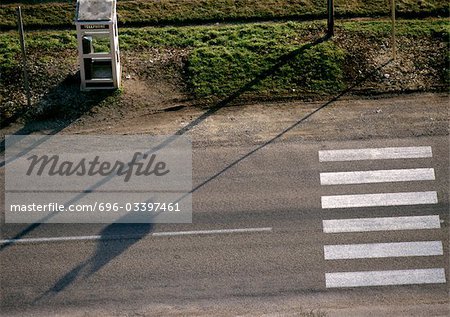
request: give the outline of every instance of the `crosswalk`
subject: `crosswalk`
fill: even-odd
[[[377,286],[398,285],[421,284],[432,284],[445,283],[445,271],[441,268],[436,269],[420,269],[398,270],[373,271],[355,272],[348,272],[326,273],[326,287],[331,288]]]
[[[426,229],[436,229],[440,228],[440,219],[438,215],[431,215],[429,216],[414,216],[394,217],[372,218],[341,219],[329,220],[323,220],[323,231],[327,233],[363,232],[378,231],[403,230]]]
[[[364,243],[324,245],[324,260],[331,261],[365,259],[443,256],[444,252],[442,241],[413,241],[393,242],[387,241],[382,243]],[[415,268],[404,270],[396,270],[341,272],[325,272],[325,283],[327,288],[359,287],[391,285],[425,284],[446,283],[445,268]],[[343,219],[324,219],[322,222],[324,234],[342,234],[366,232],[369,237],[371,233],[400,230],[417,230],[438,229],[442,227],[439,215],[432,215],[389,217],[367,217]],[[433,205],[438,203],[438,196],[436,191],[427,191],[371,193],[359,194],[321,195],[321,206],[323,210],[351,208],[404,206],[421,205]],[[377,184],[403,182],[435,181],[435,169],[427,166],[417,168],[376,170],[364,171],[326,172],[320,173],[320,185],[332,187],[338,185],[358,185],[365,184],[366,188]],[[353,166],[352,161],[363,161],[386,160],[404,160],[426,158],[432,158],[433,154],[431,146],[420,146],[416,147],[397,147],[331,150],[319,151],[319,163],[324,164],[347,164]]]

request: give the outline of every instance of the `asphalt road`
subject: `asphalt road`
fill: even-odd
[[[449,316],[449,195],[449,144],[447,135],[401,139],[375,139],[355,141],[311,142],[287,138],[277,139],[267,144],[214,145],[194,147],[194,183],[193,204],[194,216],[192,224],[118,225],[7,225],[2,228],[3,243],[0,250],[1,316],[43,315],[95,316],[196,315],[299,315],[314,308],[318,317],[323,312],[330,316]],[[320,160],[321,155],[334,155],[328,151],[342,149],[365,149],[359,154],[366,155],[369,148],[402,148],[396,152],[397,158],[376,157],[360,160],[355,156],[351,160],[335,161]],[[367,171],[362,175],[349,174],[327,175],[338,183],[345,179],[358,184],[326,184],[325,173]],[[50,242],[40,241],[9,244],[3,240],[14,238],[27,239],[50,237],[62,240]],[[406,148],[423,157],[401,158]],[[64,241],[65,237],[84,237],[92,238]],[[393,170],[406,170],[400,177]],[[170,236],[160,236],[160,232],[170,232]],[[412,193],[401,198],[398,193]],[[374,206],[363,206],[371,202]]]
[[[423,137],[411,139],[386,139],[365,141],[309,143],[285,140],[269,144],[252,153],[258,146],[201,147],[194,150],[194,187],[200,185],[193,195],[194,224],[171,225],[41,225],[27,230],[27,226],[6,225],[2,233],[4,239],[19,237],[23,239],[50,237],[100,236],[102,240],[44,242],[3,245],[1,252],[1,285],[2,315],[32,315],[65,314],[74,315],[89,312],[94,315],[120,314],[129,311],[151,314],[188,313],[199,315],[198,307],[208,308],[203,313],[259,315],[274,308],[282,314],[297,314],[303,309],[320,309],[330,315],[342,313],[361,315],[366,307],[379,307],[379,312],[397,314],[411,309],[419,315],[448,315],[448,222],[448,137]],[[427,242],[443,247],[442,254],[399,256],[363,258],[374,251],[362,249],[362,258],[340,259],[324,259],[324,246],[410,242]],[[361,232],[324,233],[323,220],[425,216],[438,216],[439,227]],[[390,206],[337,208],[322,208],[321,200],[323,196],[411,192],[433,192],[437,194],[437,203],[411,204],[403,206]],[[321,185],[320,174],[349,171],[366,171],[432,168],[436,179],[347,185]],[[350,287],[327,287],[326,273],[404,271],[410,276],[419,270],[432,273],[417,284]],[[319,162],[319,151],[342,149],[362,149],[387,147],[431,147],[433,157],[332,162]],[[214,232],[176,236],[155,236],[153,233],[258,228],[256,232]],[[445,269],[444,282],[431,283],[438,269]],[[131,233],[131,239],[108,239],[117,235]],[[381,285],[396,280],[393,276],[381,280]],[[365,279],[377,280],[376,275]]]

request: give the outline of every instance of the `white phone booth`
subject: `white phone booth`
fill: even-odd
[[[121,79],[121,73],[119,47],[116,7],[116,0],[77,0],[77,5],[75,22],[77,31],[81,84],[81,90],[108,89],[115,89],[120,87]]]

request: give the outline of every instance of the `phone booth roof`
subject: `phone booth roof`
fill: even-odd
[[[115,15],[116,0],[77,0],[76,21],[111,21],[114,19]]]

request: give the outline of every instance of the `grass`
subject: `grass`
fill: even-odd
[[[258,23],[239,25],[214,25],[210,26],[125,28],[120,29],[120,41],[121,49],[130,51],[156,47],[188,48],[190,52],[187,63],[187,79],[195,97],[199,98],[224,97],[235,91],[263,72],[268,70],[285,54],[293,51],[322,33],[325,26],[324,20],[315,22],[301,22]],[[346,85],[345,72],[346,52],[334,40],[325,42],[310,49],[297,56],[267,79],[260,82],[252,88],[252,92],[261,95],[277,93],[301,92],[328,93],[342,89]],[[72,56],[76,56],[76,39],[74,31],[34,31],[27,33],[27,47],[31,54],[45,56],[45,52],[50,52],[54,55],[61,51],[73,50]],[[397,27],[398,37],[434,37],[441,41],[448,41],[450,30],[447,19],[434,19],[430,20],[399,20]],[[373,38],[388,37],[391,24],[387,21],[351,21],[337,23],[338,33]],[[0,73],[19,73],[18,64],[20,49],[16,31],[0,33]]]
[[[297,19],[302,20],[316,18],[324,18],[326,14],[326,0],[185,0],[119,0],[118,5],[118,11],[119,21],[122,26],[184,24],[239,21],[257,21],[280,19]],[[44,1],[30,0],[3,0],[0,6],[0,29],[16,28],[16,22],[15,9],[19,3],[22,7],[25,24],[29,27],[69,27],[73,24],[75,8],[75,1],[67,0],[48,0]],[[335,0],[335,9],[337,17],[372,17],[387,16],[389,9],[386,0]],[[441,0],[397,0],[397,14],[404,17],[447,16],[449,11],[448,3]]]
[[[269,70],[279,59],[283,55],[295,50],[297,46],[285,46],[281,47],[274,47],[261,58],[264,54],[247,49],[231,49],[223,47],[211,48],[202,48],[194,50],[189,61],[189,74],[196,97],[203,98],[211,96],[222,97],[229,95],[247,84],[251,78],[256,78],[260,74]],[[269,79],[263,80],[252,88],[253,91],[264,95],[272,93],[287,93],[300,89],[306,92],[324,93],[338,90],[343,87],[343,79],[342,64],[345,58],[345,52],[335,46],[332,42],[320,44],[296,57]]]
[[[446,38],[450,32],[450,24],[448,19],[432,19],[430,20],[398,20],[396,26],[396,34],[400,36],[416,37],[427,36]],[[357,22],[351,22],[343,23],[339,25],[342,30],[362,34],[376,36],[389,36],[391,33],[391,25],[388,23],[383,23],[379,21],[359,21]]]
[[[54,31],[50,32],[32,32],[26,33],[26,46],[28,51],[38,51],[44,54],[47,52],[56,52],[71,48],[76,49],[76,36],[75,32],[57,32]],[[18,33],[14,31],[9,31],[11,32],[0,33],[0,70],[6,71],[17,66],[19,59],[19,54],[21,51]]]

